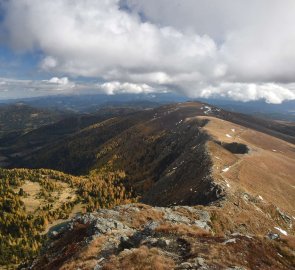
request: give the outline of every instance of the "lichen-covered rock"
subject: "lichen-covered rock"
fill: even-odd
[[[183,206],[165,207],[153,207],[141,204],[131,204],[116,207],[112,210],[101,210],[88,214],[78,216],[72,219],[48,244],[41,255],[35,260],[29,269],[51,269],[93,269],[97,270],[122,269],[204,269],[224,269],[233,270],[256,269],[293,269],[294,259],[292,252],[286,246],[282,247],[281,239],[269,234],[269,238],[235,232],[224,235],[215,235],[215,229],[216,215],[211,208]]]

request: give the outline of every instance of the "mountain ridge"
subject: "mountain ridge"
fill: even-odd
[[[71,177],[77,182],[71,184],[71,191],[83,201],[84,210],[71,208],[70,214],[77,217],[64,219],[64,224],[53,226],[49,233],[50,239],[32,265],[33,269],[38,269],[41,263],[49,269],[70,269],[76,264],[83,269],[128,269],[124,265],[131,262],[124,261],[125,254],[131,261],[142,254],[153,262],[160,261],[161,269],[228,269],[233,265],[238,269],[291,269],[294,256],[294,188],[295,184],[293,179],[295,154],[293,126],[272,121],[268,121],[225,111],[205,103],[188,102],[141,110],[119,110],[103,115],[87,116],[78,129],[76,123],[69,125],[69,132],[61,135],[56,141],[49,140],[38,149],[12,160],[11,167],[29,167],[28,174],[34,175],[38,170],[53,169],[76,175]],[[214,257],[214,251],[225,249],[227,254],[231,254],[239,249],[262,244],[264,253],[246,251],[252,263],[228,256],[228,263]],[[101,181],[105,181],[110,184],[106,189],[116,196],[108,203],[108,199],[100,200],[101,196],[107,196]],[[25,135],[29,138],[43,136],[46,126]],[[195,208],[204,211],[209,215],[206,222],[195,215]],[[187,255],[182,256],[181,250],[173,248],[177,244],[191,247]],[[94,226],[105,226],[105,221],[111,228],[97,235]],[[126,227],[129,232],[123,240],[119,236]],[[112,210],[103,209],[95,212],[99,208],[110,208],[123,203],[128,205],[116,207]],[[168,211],[174,218],[169,220],[164,216]],[[96,255],[89,255],[86,251],[93,248]],[[56,252],[62,256],[55,265]],[[195,256],[194,250],[199,250],[203,256]],[[19,146],[6,149],[8,155],[15,152],[8,153]],[[206,251],[200,250],[202,243],[206,243]],[[136,201],[143,203],[135,205],[127,203]],[[149,227],[150,222],[158,223],[152,228]],[[114,248],[100,248],[109,244]],[[23,144],[21,150],[31,147]],[[140,223],[130,226],[131,221]],[[83,215],[83,211],[93,212]],[[105,239],[110,234],[112,240]],[[125,216],[128,221],[122,219],[121,215]],[[96,238],[106,240],[102,243]],[[138,234],[139,240],[133,240]],[[194,223],[190,216],[195,216]],[[146,236],[145,227],[149,232]],[[171,268],[165,268],[166,263]]]

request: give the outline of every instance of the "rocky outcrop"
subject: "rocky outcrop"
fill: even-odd
[[[41,255],[36,259],[28,269],[93,269],[97,270],[102,269],[196,269],[274,269],[293,269],[294,258],[291,250],[286,247],[278,235],[274,237],[263,237],[237,233],[217,234],[215,227],[216,213],[209,207],[191,207],[187,206],[161,207],[153,207],[142,204],[131,204],[117,207],[111,210],[103,209],[99,211],[78,216],[69,221],[66,225],[50,233],[50,240],[43,250]]]

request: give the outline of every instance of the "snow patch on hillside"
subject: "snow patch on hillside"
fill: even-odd
[[[279,231],[281,231],[279,232],[286,236],[289,234],[284,230],[279,227],[273,227]]]

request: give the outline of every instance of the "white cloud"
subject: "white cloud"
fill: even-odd
[[[268,103],[280,104],[282,101],[295,99],[295,84],[281,85],[270,83],[259,84],[249,83],[222,83],[217,86],[209,86],[201,90],[200,96],[205,98],[212,97],[219,97],[228,98],[239,101],[241,100],[246,101],[251,101],[255,100],[264,99]]]
[[[68,78],[66,77],[59,78],[57,77],[52,77],[49,81],[48,79],[48,83],[56,84],[61,85],[68,85],[70,83]]]
[[[44,70],[73,77],[78,76],[99,78],[108,81],[97,89],[110,93],[127,92],[133,93],[173,89],[194,97],[203,96],[225,97],[240,100],[264,99],[268,102],[276,103],[289,99],[295,99],[295,91],[291,84],[295,81],[294,75],[295,65],[295,0],[248,0],[212,0],[208,1],[196,0],[99,0],[10,0],[5,3],[4,33],[8,33],[6,38],[15,49],[22,51],[41,50],[45,55],[39,66]],[[57,84],[61,91],[65,87],[75,87],[64,78],[52,78],[50,83]]]
[[[155,89],[150,86],[146,84],[123,83],[121,83],[117,81],[112,81],[114,82],[108,82],[101,84],[96,85],[104,92],[107,94],[111,95],[119,93],[131,93],[136,94],[147,93],[151,93],[156,92],[156,89]]]
[[[51,56],[46,56],[41,63],[41,67],[45,70],[49,70],[54,68],[57,67],[58,63],[57,65],[57,60]]]
[[[75,82],[70,81],[67,77],[57,78],[59,77],[53,77],[48,80],[25,80],[4,78],[0,78],[0,93],[5,91],[5,98],[21,98],[33,96],[56,95],[57,93],[61,94],[82,93],[103,93],[109,95],[120,94],[124,93],[137,94],[148,94],[156,92],[159,93],[159,92],[163,93],[168,91],[165,87],[157,88],[157,86],[153,87],[147,84],[125,83],[121,83],[117,81],[106,82],[104,83],[82,82]]]
[[[66,91],[70,89],[75,87],[76,85],[75,83],[70,81],[68,78],[69,77],[60,77],[62,78],[54,77],[50,78],[52,79],[47,80],[43,80],[44,84],[48,86],[48,88],[52,89],[56,91]]]
[[[5,98],[20,98],[33,96],[52,95],[59,93],[72,93],[78,90],[75,83],[71,82],[67,77],[60,78],[54,77],[49,80],[25,80],[5,78],[0,78],[0,92],[5,92]]]

